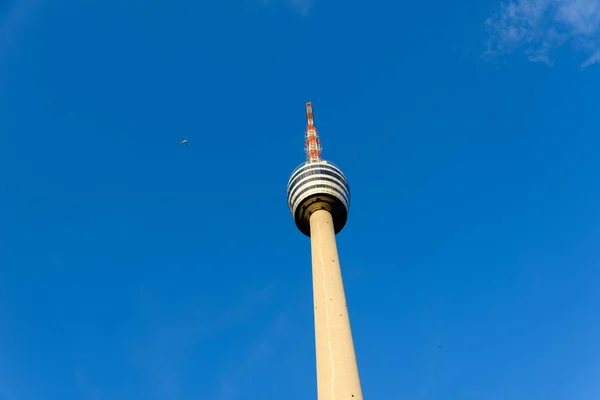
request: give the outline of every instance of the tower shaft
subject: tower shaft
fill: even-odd
[[[327,210],[316,210],[310,217],[310,229],[313,281],[314,315],[316,350],[318,400],[363,400],[362,390],[360,381],[342,277],[338,255],[332,216]]]

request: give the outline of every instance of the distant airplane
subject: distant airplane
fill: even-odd
[[[187,139],[184,138],[186,137],[182,137],[182,139],[180,143],[181,144],[185,144],[187,147]]]

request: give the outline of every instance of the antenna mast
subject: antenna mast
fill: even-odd
[[[307,125],[305,135],[305,150],[308,162],[317,162],[321,161],[321,149],[322,151],[320,140],[318,134],[314,125],[312,107],[312,103],[307,101],[306,106]]]

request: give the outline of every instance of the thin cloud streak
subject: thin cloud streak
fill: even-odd
[[[201,313],[186,313],[180,317],[172,318],[158,317],[151,312],[145,319],[156,320],[148,329],[149,333],[142,337],[135,335],[129,338],[126,345],[129,361],[151,384],[147,389],[149,393],[154,393],[164,399],[176,399],[180,397],[180,376],[181,368],[189,351],[200,343],[208,341],[219,335],[234,329],[247,322],[261,309],[269,304],[275,293],[276,285],[271,283],[256,291],[251,291],[244,296],[231,308],[215,319]],[[152,306],[151,300],[144,300],[144,306]],[[134,320],[135,326],[144,322]]]
[[[5,75],[4,71],[7,65],[10,55],[10,53],[17,44],[23,34],[23,31],[33,23],[36,17],[42,9],[46,6],[46,2],[42,0],[15,0],[10,3],[6,9],[0,11],[0,79]]]
[[[274,351],[275,343],[287,330],[287,315],[281,312],[272,322],[263,338],[250,349],[242,361],[241,361],[225,375],[220,379],[217,396],[214,399],[225,400],[232,400],[245,397],[240,395],[240,388],[250,375],[264,366]]]
[[[498,56],[520,50],[524,52],[532,62],[542,62],[548,65],[552,65],[551,52],[563,46],[568,46],[575,51],[585,54],[586,60],[580,65],[584,68],[600,61],[600,0],[516,0],[501,3],[499,11],[486,20],[485,24],[489,34],[486,50],[483,57],[490,60]]]
[[[312,1],[310,0],[286,0],[286,4],[299,12],[303,15],[308,16],[310,10],[312,6]]]
[[[91,383],[85,371],[81,367],[77,367],[74,369],[74,373],[77,387],[83,395],[83,398],[87,400],[98,400],[99,396],[97,390]]]
[[[266,7],[276,6],[279,5],[283,5],[295,10],[300,14],[304,16],[308,16],[311,9],[313,5],[313,0],[263,0],[263,5]]]

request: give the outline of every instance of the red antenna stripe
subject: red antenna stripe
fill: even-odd
[[[307,101],[306,105],[306,109],[307,125],[305,134],[306,138],[305,146],[305,150],[307,157],[307,162],[316,162],[321,161],[321,144],[314,124],[312,108],[312,103]]]

